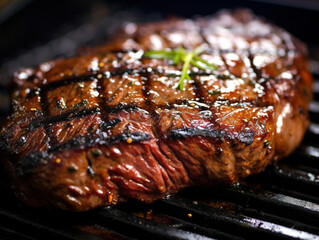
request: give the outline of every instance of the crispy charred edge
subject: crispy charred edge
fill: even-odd
[[[199,136],[209,138],[213,138],[219,140],[223,140],[221,139],[225,138],[233,140],[237,139],[242,143],[246,143],[244,144],[248,145],[252,144],[254,140],[255,134],[252,130],[249,130],[241,131],[239,135],[235,137],[234,135],[226,131],[217,129],[209,129],[189,128],[183,128],[179,129],[175,129],[170,132],[167,136],[167,138],[173,140],[177,140],[183,138]]]
[[[150,134],[137,132],[131,133],[126,133],[112,137],[108,137],[105,132],[96,137],[95,136],[93,140],[90,136],[79,136],[64,143],[56,146],[52,148],[47,151],[32,153],[26,156],[16,163],[16,175],[22,178],[30,175],[33,171],[37,167],[48,164],[54,155],[55,154],[67,150],[71,150],[89,148],[99,146],[110,146],[117,143],[124,142],[129,138],[132,139],[132,143],[137,142],[142,142],[148,140],[152,138]]]

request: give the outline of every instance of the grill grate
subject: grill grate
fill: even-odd
[[[315,99],[309,108],[312,121],[302,145],[293,155],[277,164],[270,165],[259,175],[251,177],[242,183],[231,187],[219,187],[213,188],[203,187],[186,189],[175,195],[148,205],[133,201],[84,213],[69,213],[57,211],[47,211],[32,209],[23,206],[17,201],[2,174],[0,174],[0,191],[2,192],[0,200],[0,239],[7,239],[114,239],[237,239],[255,239],[259,237],[271,239],[319,239],[319,104],[319,80],[314,84]],[[47,59],[62,54],[53,51],[52,42],[27,53],[28,57],[33,54],[41,56],[40,52],[45,50]],[[85,26],[56,40],[55,44],[62,42],[65,37],[69,39],[78,39],[76,45],[86,43],[87,39],[79,39],[80,32],[84,29],[88,30]],[[122,12],[118,14],[117,18],[134,19],[132,12],[128,14]],[[107,18],[95,27],[95,31],[105,25],[110,25]],[[11,62],[11,65],[24,65],[22,56],[17,63]],[[315,78],[319,79],[319,71],[314,68]],[[0,96],[7,92],[0,85]],[[6,111],[0,107],[1,114]],[[311,64],[318,67],[319,64]]]

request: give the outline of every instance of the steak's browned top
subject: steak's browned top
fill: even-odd
[[[12,113],[1,127],[1,142],[8,155],[7,168],[11,175],[18,195],[26,202],[32,205],[54,205],[65,209],[84,210],[110,203],[129,197],[148,202],[190,185],[209,184],[216,182],[233,182],[250,174],[259,172],[273,158],[278,159],[292,152],[301,140],[308,122],[307,118],[308,104],[311,98],[311,79],[305,58],[306,52],[304,45],[283,30],[273,26],[246,11],[221,12],[214,18],[192,20],[176,19],[138,26],[129,24],[107,44],[86,50],[81,56],[44,63],[35,69],[24,69],[14,75],[13,106]],[[183,47],[190,50],[205,43],[208,48],[200,57],[218,67],[217,71],[204,71],[192,66],[189,74],[193,80],[185,81],[185,92],[177,89],[182,67],[169,61],[143,58],[143,50]],[[36,198],[32,196],[35,192],[42,197]]]

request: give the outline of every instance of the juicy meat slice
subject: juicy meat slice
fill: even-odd
[[[0,127],[1,145],[6,157],[4,162],[18,197],[31,206],[57,207],[68,210],[81,211],[112,204],[130,198],[151,202],[188,186],[224,183],[230,184],[248,176],[259,172],[272,160],[277,160],[290,154],[299,144],[308,125],[308,105],[312,97],[311,87],[312,78],[308,70],[305,46],[285,31],[255,16],[248,10],[223,11],[215,16],[193,20],[175,19],[141,25],[130,24],[106,44],[83,51],[81,56],[47,62],[34,69],[24,69],[14,75],[14,86],[12,94],[12,112]],[[143,50],[183,47],[190,50],[205,43],[209,48],[199,56],[219,68],[214,71],[203,71],[190,67],[191,80],[185,82],[185,92],[176,89],[182,65],[175,66],[171,61],[143,58]]]

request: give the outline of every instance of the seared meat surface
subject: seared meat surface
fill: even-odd
[[[248,11],[240,10],[232,12],[224,11],[215,16],[193,20],[175,19],[141,25],[129,24],[111,40],[102,46],[87,49],[79,56],[47,62],[34,69],[24,69],[14,74],[12,97],[12,112],[1,126],[1,147],[5,155],[5,167],[11,178],[17,196],[30,206],[56,207],[68,210],[81,211],[112,204],[130,198],[151,202],[188,186],[224,183],[231,184],[249,175],[258,173],[272,160],[277,160],[290,154],[299,144],[308,125],[308,104],[312,97],[311,88],[312,78],[308,71],[306,46],[285,31],[255,16]],[[151,59],[143,57],[143,51],[182,47],[190,51],[204,43],[208,48],[199,56],[217,67],[215,71],[199,70],[191,65],[189,74],[192,80],[185,81],[185,92],[177,89],[182,67],[168,60]]]

